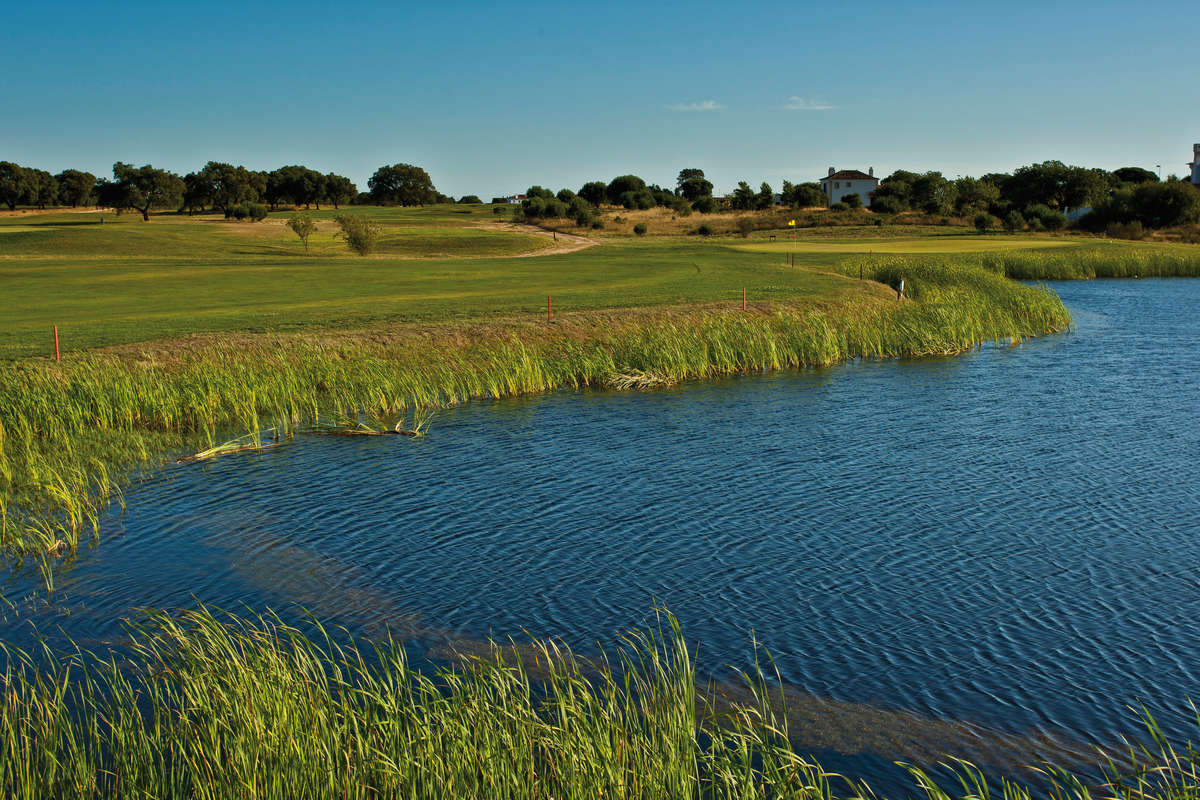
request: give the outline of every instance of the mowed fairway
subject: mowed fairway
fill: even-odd
[[[0,358],[53,355],[52,325],[58,325],[64,351],[223,331],[283,331],[317,327],[364,327],[384,323],[478,319],[493,316],[542,317],[550,294],[556,311],[723,302],[740,305],[743,286],[751,300],[839,301],[878,293],[878,289],[826,271],[845,255],[858,252],[979,252],[997,245],[1020,247],[1056,246],[1058,239],[970,236],[801,242],[796,267],[785,266],[783,255],[793,243],[694,237],[607,238],[600,245],[560,254],[550,237],[499,223],[490,206],[441,206],[417,209],[353,208],[347,212],[366,215],[383,227],[379,251],[367,259],[351,255],[336,237],[332,211],[322,209],[306,255],[303,244],[283,225],[288,213],[278,213],[261,223],[226,221],[217,217],[160,216],[147,223],[135,215],[72,213],[0,217]]]

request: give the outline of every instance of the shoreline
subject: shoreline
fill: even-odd
[[[189,337],[190,347],[180,350],[175,342],[122,346],[114,352],[94,351],[60,362],[29,359],[0,365],[0,547],[10,560],[40,556],[50,583],[55,559],[74,552],[82,537],[97,535],[98,517],[136,472],[169,455],[211,447],[230,431],[255,437],[271,430],[284,437],[332,417],[390,417],[483,399],[589,386],[636,389],[741,372],[830,365],[857,358],[915,357],[961,353],[988,341],[1013,342],[1070,328],[1070,315],[1053,292],[1012,281],[984,268],[925,261],[919,271],[907,266],[909,300],[897,301],[882,271],[839,302],[766,302],[730,309],[728,304],[572,312],[546,322],[507,320],[394,326],[362,336],[338,331]]]

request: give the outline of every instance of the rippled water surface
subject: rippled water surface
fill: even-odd
[[[795,702],[799,739],[823,756],[889,786],[888,760],[971,746],[980,751],[1053,753],[1056,742],[1107,741],[1137,725],[1126,704],[1176,709],[1200,691],[1200,431],[1199,426],[1200,280],[1069,282],[1055,286],[1076,317],[1076,332],[947,359],[852,363],[831,369],[756,375],[644,393],[574,392],[472,405],[439,413],[427,438],[303,439],[267,453],[174,468],[128,491],[128,510],[105,518],[101,542],[59,577],[51,606],[32,602],[37,577],[12,577],[3,592],[18,604],[0,631],[15,642],[34,624],[92,641],[119,634],[119,619],[144,606],[303,607],[368,633],[388,627],[417,643],[460,637],[553,635],[585,650],[648,618],[657,602],[673,611],[700,650],[702,672],[719,679],[752,662],[751,632],[768,647]]]

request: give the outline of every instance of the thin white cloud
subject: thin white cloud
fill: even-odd
[[[794,95],[789,97],[784,107],[788,110],[811,111],[820,111],[833,109],[837,107],[821,101],[809,99]]]
[[[673,111],[716,111],[721,110],[725,107],[713,99],[698,102],[674,104],[666,107]]]

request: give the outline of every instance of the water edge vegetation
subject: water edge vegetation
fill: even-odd
[[[674,618],[663,611],[656,624],[628,634],[601,660],[583,660],[555,642],[491,644],[474,653],[458,655],[433,672],[413,666],[403,646],[388,637],[371,644],[328,631],[312,618],[304,631],[271,614],[240,617],[202,607],[173,614],[153,612],[147,621],[131,625],[129,641],[104,655],[71,647],[30,653],[6,648],[0,726],[0,790],[9,798],[392,798],[802,798],[809,800],[877,797],[865,783],[830,772],[794,749],[789,737],[787,701],[776,676],[758,657],[733,701],[714,685],[698,688],[693,656]],[[960,785],[947,788],[921,766],[906,764],[917,797],[1026,800],[1047,791],[1058,800],[1192,798],[1200,792],[1196,751],[1171,745],[1146,712],[1149,743],[1129,745],[1125,752],[1096,751],[1097,774],[1084,777],[1050,764],[1037,769],[1038,788],[1006,779],[996,784],[966,760],[946,762]]]

